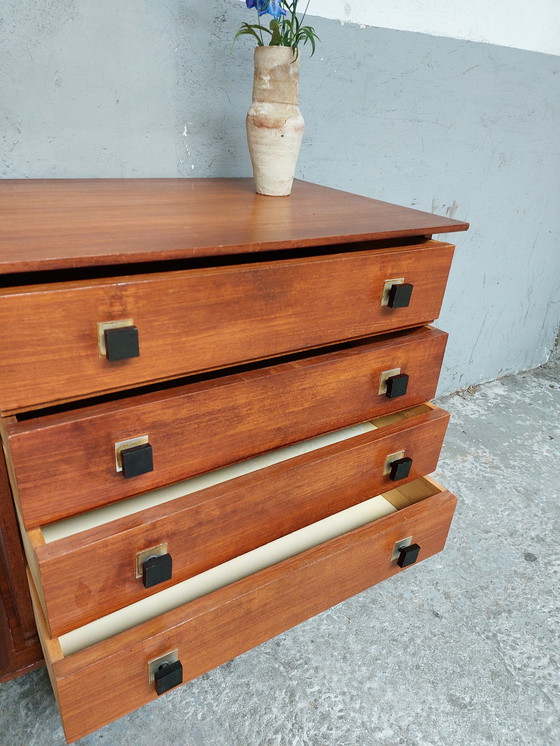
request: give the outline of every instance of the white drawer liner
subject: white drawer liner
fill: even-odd
[[[376,496],[364,502],[319,521],[240,556],[198,575],[59,637],[59,641],[64,655],[69,655],[207,594],[347,532],[397,511],[395,507],[382,496]]]
[[[156,490],[54,523],[42,527],[44,542],[49,543],[112,521],[184,496],[284,461],[357,436],[378,429],[372,422],[365,422],[297,443],[250,459],[246,461],[229,466]]]

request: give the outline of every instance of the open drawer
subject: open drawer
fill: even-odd
[[[435,328],[420,328],[352,345],[333,351],[307,354],[284,362],[88,406],[4,422],[3,435],[15,499],[27,530],[195,476],[301,440],[425,402],[435,395],[447,334]],[[389,382],[398,383],[389,390]]]
[[[38,627],[68,741],[76,740],[146,703],[180,683],[189,681],[330,607],[401,571],[407,565],[427,558],[443,549],[457,499],[434,481],[426,477],[390,491],[266,545],[59,638],[49,638],[41,607],[30,578]]]
[[[240,264],[131,275],[0,288],[0,409],[6,414],[77,399],[320,346],[416,326],[435,320],[439,314],[453,254],[453,245],[424,240],[419,244],[269,261],[250,261]],[[389,293],[407,288],[404,297],[389,298]]]
[[[63,634],[292,532],[363,501],[371,496],[430,473],[435,470],[450,415],[429,403],[402,412],[388,415],[278,450],[223,469],[30,531],[22,531],[29,561],[51,634]]]

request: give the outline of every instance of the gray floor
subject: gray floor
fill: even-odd
[[[181,744],[185,746],[360,746],[364,745],[449,746],[556,746],[560,745],[559,612],[560,534],[558,492],[560,461],[560,366],[556,365],[508,378],[448,397],[440,402],[454,416],[436,476],[461,498],[445,552],[317,617],[80,741],[83,746],[97,744]],[[0,687],[0,743],[20,746],[64,744],[63,736],[45,669]]]

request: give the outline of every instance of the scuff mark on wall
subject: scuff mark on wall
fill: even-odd
[[[457,202],[454,199],[451,205],[446,208],[446,213],[447,217],[454,218],[456,213],[459,206]]]

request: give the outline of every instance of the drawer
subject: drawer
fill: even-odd
[[[9,288],[0,291],[0,381],[0,409],[5,413],[25,410],[245,362],[434,321],[439,314],[453,252],[450,244],[427,241],[420,245],[167,272]],[[394,280],[414,287],[406,308],[382,305],[385,282]]]
[[[166,485],[326,432],[425,402],[435,395],[447,334],[434,328],[422,328],[351,346],[337,352],[309,354],[303,359],[92,406],[23,420],[11,418],[4,433],[6,450],[10,455],[14,492],[25,526],[29,529]],[[139,438],[147,439],[151,448],[153,470],[125,479],[116,462],[116,444],[135,442]],[[397,369],[409,377],[405,394],[389,398],[381,385],[383,374]],[[45,490],[45,484],[56,485],[56,490]]]
[[[414,480],[435,470],[450,415],[432,405],[427,404],[307,441],[208,474],[30,532],[28,558],[52,634],[59,635],[130,604],[365,500],[369,496]],[[165,556],[155,561],[144,579],[142,563],[156,553]],[[402,462],[403,457],[413,463]]]
[[[75,740],[158,697],[154,682],[150,680],[149,667],[176,657],[182,666],[182,682],[189,681],[357,593],[400,572],[395,544],[404,540],[419,547],[419,562],[443,549],[457,499],[431,479],[421,479],[382,495],[379,505],[368,499],[368,506],[350,520],[342,513],[298,532],[191,579],[62,637],[49,638],[39,603],[35,597],[36,616],[50,673],[68,741]],[[406,550],[406,563],[414,558],[414,551]]]

